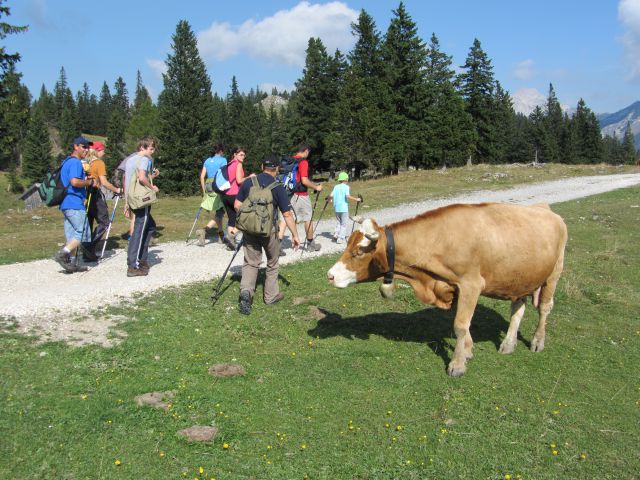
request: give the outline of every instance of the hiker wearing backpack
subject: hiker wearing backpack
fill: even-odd
[[[235,237],[237,232],[236,225],[236,213],[234,205],[236,197],[239,191],[240,187],[246,179],[243,168],[243,163],[246,156],[246,149],[238,145],[233,151],[231,160],[227,165],[228,179],[230,186],[222,195],[222,199],[228,219],[227,230],[227,237],[226,244],[228,249],[232,251],[236,249]]]
[[[153,184],[153,179],[159,175],[158,169],[154,167],[152,156],[157,146],[157,141],[149,136],[138,140],[137,153],[127,160],[125,175],[125,188],[127,204],[135,217],[133,232],[129,240],[127,258],[127,277],[147,276],[150,266],[148,260],[148,249],[152,236],[156,229],[156,224],[151,214],[151,204],[155,203],[158,187]]]
[[[86,158],[89,168],[88,172],[90,176],[94,178],[94,185],[91,190],[90,201],[88,212],[88,216],[89,226],[92,231],[91,240],[83,245],[83,257],[85,261],[94,262],[99,259],[95,252],[96,245],[107,230],[109,225],[109,214],[106,201],[101,189],[103,187],[117,195],[122,195],[123,189],[115,186],[107,180],[106,167],[102,159],[105,154],[105,145],[101,142],[97,141],[92,143]],[[93,224],[97,219],[97,224],[93,230]]]
[[[245,315],[250,315],[263,249],[267,257],[266,272],[263,297],[265,304],[272,305],[282,300],[285,295],[279,290],[278,279],[280,244],[277,237],[276,221],[278,209],[282,214],[286,225],[291,233],[294,250],[299,247],[300,241],[287,194],[283,185],[275,180],[278,171],[279,161],[275,155],[269,155],[262,161],[262,174],[249,177],[249,181],[245,181],[240,188],[235,201],[235,209],[238,214],[237,227],[244,233],[242,241],[244,257],[239,299],[239,312]]]
[[[224,155],[224,146],[221,144],[215,144],[212,149],[212,155],[203,162],[203,166],[200,175],[200,183],[203,194],[203,199],[200,207],[207,211],[214,213],[214,217],[209,220],[204,229],[199,229],[195,231],[199,246],[204,246],[207,233],[211,232],[214,226],[216,227],[219,242],[223,242],[223,223],[224,207],[221,196],[213,190],[213,183],[215,179],[215,175],[222,166],[227,165],[227,161]]]
[[[54,258],[63,268],[66,272],[70,273],[87,270],[87,266],[80,266],[71,262],[71,252],[79,247],[81,242],[90,241],[90,230],[87,226],[87,215],[85,206],[86,194],[86,188],[93,185],[93,178],[86,175],[82,162],[86,155],[91,144],[86,138],[81,136],[73,139],[73,152],[63,161],[60,171],[60,180],[66,188],[65,195],[59,206],[64,216],[64,227],[66,242],[62,249],[58,252]]]
[[[309,167],[308,158],[310,151],[310,147],[307,143],[303,142],[298,145],[296,154],[293,155],[293,159],[297,163],[296,184],[294,188],[291,200],[291,204],[295,217],[296,223],[304,223],[306,239],[306,249],[310,251],[318,251],[321,247],[318,243],[314,241],[314,235],[312,223],[313,209],[308,193],[309,188],[319,193],[322,189],[322,185],[314,183],[309,176]],[[284,238],[284,224],[280,223],[279,239]]]

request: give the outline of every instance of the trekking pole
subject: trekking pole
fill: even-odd
[[[120,196],[116,194],[115,199],[115,201],[112,212],[104,241],[104,243],[100,257],[101,261],[104,255],[110,232],[114,218]]]
[[[315,226],[313,230],[314,235],[314,239],[315,239],[317,228],[324,213],[328,205],[330,196],[328,196],[326,197],[324,205],[318,218]]]
[[[217,284],[213,290],[211,295],[212,305],[216,305],[215,304],[219,298],[220,294],[220,289],[232,264],[244,241],[244,234],[241,239],[237,244],[233,255],[222,276]]]
[[[363,202],[363,198],[361,194],[359,194],[358,197],[360,200],[361,201],[357,202],[355,211],[354,216],[355,218],[357,215],[358,209],[360,204]],[[355,223],[353,220],[351,234],[352,234],[354,229]]]
[[[316,191],[315,194],[315,200],[312,209],[312,216],[309,222],[309,227],[311,227],[313,223],[313,218],[315,210],[319,196],[320,191]],[[309,229],[308,227],[305,233],[305,241],[302,250],[303,253],[306,248],[308,239]]]
[[[199,218],[200,214],[202,210],[202,208],[201,206],[197,212],[196,217],[190,231],[186,240],[187,244],[195,227]]]
[[[84,238],[86,227],[89,222],[88,217],[88,213],[90,208],[93,189],[94,188],[90,187],[89,194],[87,200],[87,204],[85,212],[85,217],[81,236],[80,240],[80,244],[76,250],[75,267],[79,266],[78,265],[78,257],[79,259],[81,249],[84,248],[82,245]]]

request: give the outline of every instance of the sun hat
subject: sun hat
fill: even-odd
[[[338,179],[337,179],[339,182],[344,181],[348,181],[349,179],[349,177],[347,173],[343,171],[338,174]]]

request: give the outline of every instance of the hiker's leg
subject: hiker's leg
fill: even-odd
[[[259,266],[262,259],[262,246],[259,237],[252,236],[249,234],[244,234],[243,249],[244,257],[242,269],[242,275],[240,285],[240,291],[249,291],[252,299],[254,294],[258,275]]]
[[[142,250],[139,256],[139,260],[144,263],[148,263],[148,253],[149,245],[151,241],[156,230],[156,223],[151,214],[151,207],[148,207],[147,216],[147,220],[143,234],[143,245]]]
[[[227,233],[229,238],[234,237],[237,231],[235,227],[236,225],[236,212],[234,208],[234,204],[236,196],[234,195],[223,195],[223,202],[226,213],[228,218]]]
[[[145,208],[133,210],[131,212],[135,215],[134,220],[133,230],[130,237],[128,246],[127,263],[128,267],[133,268],[139,268],[139,259],[138,255],[142,248],[143,235],[147,218]]]
[[[93,194],[96,195],[95,202],[94,214],[97,221],[97,225],[92,235],[91,242],[91,250],[92,254],[96,245],[107,230],[109,225],[109,216],[107,204],[102,193],[98,191]]]
[[[279,292],[278,278],[279,262],[279,242],[276,236],[272,234],[269,237],[262,239],[267,258],[264,291],[264,302],[268,304],[274,301]]]
[[[345,240],[346,234],[347,225],[348,213],[346,212],[341,212],[336,214],[338,216],[339,226],[339,231],[338,238],[344,240]]]

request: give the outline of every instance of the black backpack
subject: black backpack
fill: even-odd
[[[124,188],[124,181],[125,169],[127,161],[131,157],[136,154],[131,154],[123,159],[117,167],[112,174],[110,183],[111,183],[117,188]]]
[[[306,191],[306,187],[297,181],[297,176],[299,161],[290,157],[285,157],[281,159],[279,172],[275,179],[279,182],[283,184],[288,195],[291,196],[295,193]]]
[[[61,170],[66,160],[60,165],[61,166],[47,173],[40,183],[38,190],[39,195],[41,199],[46,206],[51,207],[60,205],[66,196],[68,187],[63,184],[61,177]]]

